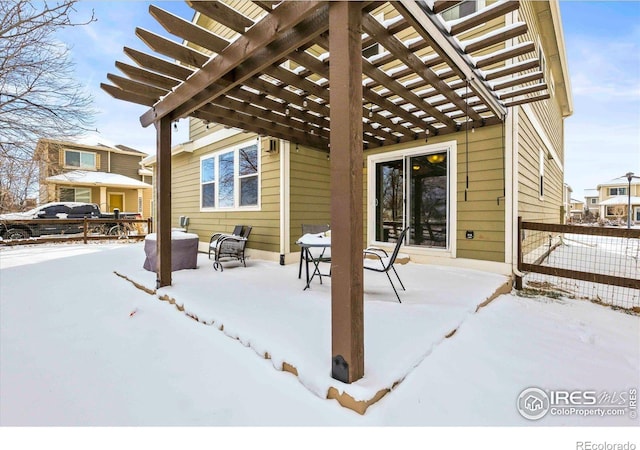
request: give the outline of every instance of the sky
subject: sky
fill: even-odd
[[[630,172],[640,174],[640,1],[596,1],[562,0],[560,4],[575,113],[565,121],[565,182],[572,186],[574,198],[583,199],[585,189],[593,189],[598,185]],[[88,17],[93,9],[98,20],[90,25],[65,31],[59,38],[71,47],[78,77],[93,95],[99,112],[96,118],[97,133],[87,137],[85,143],[123,144],[150,153],[155,153],[155,131],[153,127],[141,128],[139,118],[148,108],[114,99],[99,88],[100,82],[107,82],[106,73],[120,74],[114,61],[131,62],[123,53],[124,46],[151,53],[144,43],[135,36],[135,28],[140,27],[170,37],[148,12],[149,2],[135,1],[114,1],[108,2],[82,1],[77,6],[78,20]],[[182,2],[168,1],[152,2],[182,18],[191,19],[194,12]],[[187,125],[183,120],[173,135],[173,145],[188,140]]]
[[[367,272],[364,279],[365,377],[348,386],[331,378],[330,307],[331,279],[315,280],[307,291],[304,279],[297,279],[297,264],[286,265],[250,258],[246,266],[228,261],[223,272],[215,271],[204,253],[198,255],[198,269],[174,271],[172,285],[151,294],[133,286],[133,281],[153,292],[156,274],[143,269],[144,243],[120,242],[0,247],[0,440],[15,448],[42,448],[53,438],[69,449],[154,448],[328,448],[360,438],[357,448],[451,448],[504,450],[581,449],[575,441],[637,443],[637,407],[627,400],[640,386],[639,317],[581,300],[503,295],[476,311],[478,305],[507,280],[505,276],[470,269],[410,263],[396,266],[406,288],[399,304],[384,274]],[[516,400],[530,387],[560,392],[597,392],[600,409],[625,408],[622,415],[583,415],[560,407],[537,419],[519,414]],[[394,388],[362,416],[325,397],[330,386],[358,398],[371,399],[380,389]],[[590,249],[593,265],[601,258],[611,259],[606,246],[596,251],[579,243],[579,236],[562,251]],[[284,361],[297,368],[298,376],[281,371]],[[31,427],[54,427],[59,434],[49,438],[51,430]],[[69,284],[69,274],[83,273]]]

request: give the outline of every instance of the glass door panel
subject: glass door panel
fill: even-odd
[[[395,242],[402,230],[404,223],[403,219],[404,215],[404,172],[403,165],[404,161],[402,159],[391,161],[376,163],[376,221],[375,225],[376,235],[376,241],[381,242]]]
[[[409,207],[407,213],[408,224],[411,228],[409,235],[409,245],[447,248],[448,197],[447,162],[447,156],[446,152],[432,154],[408,157],[409,184],[408,189],[408,203]]]

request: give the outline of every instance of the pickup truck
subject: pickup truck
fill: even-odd
[[[51,202],[24,212],[10,213],[0,215],[0,236],[4,239],[24,239],[46,235],[63,234],[75,234],[83,232],[83,223],[56,223],[49,220],[43,223],[38,223],[37,219],[82,219],[86,218],[105,219],[115,219],[115,213],[103,213],[97,204],[77,202]],[[92,231],[103,234],[121,234],[122,225],[115,222],[106,222],[97,224]],[[119,219],[141,219],[140,213],[119,213]]]

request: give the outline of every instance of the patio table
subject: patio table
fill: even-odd
[[[296,242],[302,249],[305,255],[306,277],[306,285],[303,290],[310,288],[310,283],[317,274],[322,285],[322,276],[330,276],[330,274],[322,274],[318,265],[322,262],[330,262],[330,254],[326,255],[327,249],[330,253],[331,241],[331,237],[324,234],[326,233],[318,233],[314,234],[306,234],[299,238]],[[313,270],[310,277],[309,272],[309,264],[310,260],[313,265]],[[319,249],[319,252],[313,252],[312,249]]]

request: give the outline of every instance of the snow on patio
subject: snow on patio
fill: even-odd
[[[224,272],[215,271],[206,254],[198,254],[198,269],[173,272],[172,286],[160,289],[155,293],[159,297],[169,299],[188,315],[203,323],[222,329],[225,334],[252,348],[259,356],[269,358],[276,369],[289,371],[297,375],[302,384],[320,398],[337,398],[340,403],[361,413],[400,382],[436,347],[506,283],[508,277],[479,271],[415,264],[395,265],[407,291],[399,291],[403,303],[398,303],[385,274],[365,272],[365,376],[351,385],[331,379],[331,281],[330,277],[314,278],[310,289],[304,291],[305,281],[297,278],[298,264],[282,266],[272,262],[252,260],[245,267],[233,262],[226,263]],[[154,291],[157,274],[142,269],[141,259],[137,268],[128,264],[115,272],[149,291]],[[329,272],[326,264],[322,273]]]
[[[198,269],[174,272],[174,286],[161,291],[204,319],[225,324],[223,332],[192,320],[169,303],[157,299],[114,274],[115,269],[146,284],[155,285],[155,274],[142,270],[143,244],[61,244],[0,248],[0,435],[12,426],[216,426],[216,436],[228,426],[364,426],[370,443],[372,426],[399,427],[391,446],[410,436],[423,447],[438,434],[435,426],[536,426],[533,434],[519,427],[507,446],[499,446],[493,435],[486,440],[495,448],[543,448],[549,425],[570,433],[567,442],[595,438],[594,432],[565,426],[616,426],[601,438],[630,439],[632,430],[640,423],[630,395],[640,387],[640,318],[575,299],[502,295],[474,314],[481,289],[492,290],[489,274],[410,264],[399,268],[408,291],[401,291],[403,303],[398,304],[384,274],[367,274],[365,286],[366,377],[356,389],[365,396],[406,372],[404,380],[362,415],[313,393],[334,382],[329,376],[328,298],[330,279],[303,292],[304,281],[297,278],[297,265],[283,267],[251,259],[246,269],[229,263],[223,273],[213,271],[205,258]],[[518,395],[533,385],[545,390],[592,391],[617,402],[613,408],[604,400],[599,409],[621,411],[622,415],[549,414],[535,421],[525,419],[516,408]],[[477,444],[478,427],[470,433],[455,431],[443,438],[455,448],[467,448]],[[298,365],[299,378],[275,370],[281,360]],[[337,436],[322,429],[310,439],[306,428],[304,441],[336,440]],[[177,434],[174,447],[195,434],[191,430]],[[417,436],[408,434],[407,426],[430,427]],[[232,437],[264,436],[263,427],[259,433],[239,432]],[[300,442],[288,436],[274,436],[273,442]],[[26,430],[15,442],[41,434]],[[458,331],[447,340],[442,336],[458,324]],[[248,349],[224,333],[241,337]],[[263,359],[263,351],[274,352],[271,360]],[[512,428],[499,429],[500,440]],[[143,442],[159,435],[154,427],[153,436],[145,435]],[[404,371],[398,367],[399,361],[408,363]],[[211,437],[200,435],[198,445]],[[424,324],[411,315],[420,315]]]

